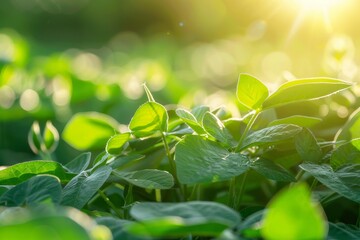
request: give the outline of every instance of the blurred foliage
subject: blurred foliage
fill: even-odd
[[[323,122],[314,126],[316,134],[328,140],[332,140],[336,132],[354,110],[360,106],[358,98],[360,94],[358,63],[359,33],[357,29],[358,22],[356,9],[360,5],[359,1],[349,0],[321,11],[300,6],[297,0],[289,1],[280,0],[210,1],[121,1],[109,0],[105,2],[90,0],[73,1],[65,0],[46,1],[24,0],[4,0],[0,10],[0,165],[7,165],[34,159],[27,142],[26,135],[33,121],[38,120],[42,128],[47,120],[51,120],[61,133],[70,117],[76,113],[96,111],[110,115],[121,125],[128,124],[135,108],[146,99],[142,85],[144,81],[161,104],[177,103],[185,108],[205,104],[213,108],[225,105],[234,117],[241,116],[244,109],[236,104],[236,97],[233,93],[239,73],[246,72],[263,79],[272,91],[280,84],[295,78],[319,76],[335,77],[354,82],[355,87],[350,90],[323,100],[280,107],[264,115],[262,119],[269,122],[296,114],[324,118]],[[58,161],[67,162],[78,153],[62,141],[54,154]],[[168,110],[174,109],[173,105],[167,105]]]

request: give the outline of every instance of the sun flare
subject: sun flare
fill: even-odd
[[[336,5],[340,4],[345,1],[343,0],[294,0],[298,6],[309,11],[318,11],[327,10],[331,8],[336,6]]]

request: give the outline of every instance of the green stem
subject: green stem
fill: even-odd
[[[241,150],[243,142],[249,131],[252,127],[254,123],[259,115],[261,111],[260,110],[256,110],[250,119],[245,129],[238,142],[237,146],[235,150],[235,152],[239,152]]]
[[[120,210],[116,208],[116,207],[104,193],[103,191],[99,190],[98,191],[99,195],[100,195],[109,207],[114,210],[114,211],[118,216],[119,218],[123,218],[123,216],[122,212],[118,211]]]
[[[318,182],[318,181],[315,177],[311,185],[310,190],[311,191],[313,191],[316,186]]]
[[[53,160],[51,154],[46,152],[39,152],[39,156],[40,156],[42,160]]]
[[[237,194],[235,193],[237,192],[233,193],[237,195],[234,195],[234,202],[232,207],[236,210],[239,210],[243,194],[245,188],[246,178],[247,180],[248,171],[243,174],[237,177],[240,177],[236,180],[239,180],[237,181],[235,181],[235,186],[238,181],[239,181],[240,181],[240,185],[238,189]],[[235,187],[235,191],[236,189],[236,185]]]

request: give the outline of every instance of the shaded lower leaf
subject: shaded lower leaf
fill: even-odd
[[[73,173],[78,174],[83,171],[86,170],[90,163],[91,159],[91,154],[90,152],[86,152],[81,154],[71,161],[65,165],[69,172]]]
[[[114,171],[114,174],[125,180],[130,183],[136,186],[149,189],[170,189],[174,184],[174,178],[169,172],[155,169],[145,169],[143,170],[136,171],[130,172],[126,172]]]
[[[358,240],[360,237],[360,229],[353,226],[346,225],[342,223],[337,223],[337,224],[329,222],[329,230],[327,238],[327,240],[347,239],[348,240]]]
[[[120,168],[123,167],[129,163],[134,162],[132,161],[137,161],[142,159],[146,157],[144,155],[136,154],[132,154],[130,155],[120,156],[113,159],[112,161],[107,164],[114,169]]]
[[[360,164],[360,137],[359,139],[355,139],[338,147],[338,148],[334,150],[331,156],[330,161],[331,166],[335,169],[336,169],[346,164]]]
[[[105,182],[111,174],[112,168],[108,166],[102,166],[94,171],[93,173],[86,172],[82,172],[71,180],[63,189],[63,197],[61,204],[63,205],[72,206],[76,208],[81,209],[91,198]]]
[[[207,140],[200,136],[192,135],[188,135],[176,145],[175,156],[177,175],[180,183],[186,184],[190,184],[212,182],[227,180],[233,177],[241,174],[248,170],[249,164],[247,157],[239,153],[233,153],[224,148],[218,143]]]
[[[18,206],[29,205],[42,202],[49,199],[56,204],[60,203],[62,190],[60,183],[58,178],[48,175],[38,175],[40,176],[35,176],[26,181],[19,184],[14,187],[3,194],[0,198],[0,204],[8,206]]]
[[[0,185],[15,185],[20,183],[36,175],[41,174],[48,174],[53,175],[59,178],[63,183],[70,179],[72,175],[67,174],[64,169],[62,165],[56,162],[52,161],[38,160],[33,161],[25,162],[10,166],[0,171]]]
[[[330,165],[325,164],[321,165],[316,164],[312,163],[304,163],[299,165],[302,169],[310,174],[316,178],[320,182],[332,190],[345,197],[356,202],[360,203],[360,164],[356,164],[348,165],[336,171],[333,170]]]
[[[207,133],[209,134],[217,140],[228,145],[229,146],[234,146],[237,144],[236,143],[233,138],[229,131],[225,128],[224,124],[213,114],[209,112],[206,112],[203,118],[203,126]]]
[[[262,175],[269,179],[277,181],[282,181],[291,182],[296,181],[295,177],[287,170],[281,166],[277,164],[276,164],[270,160],[262,159],[260,159],[253,162],[252,162],[250,167],[257,172]]]
[[[95,219],[98,224],[103,225],[107,227],[111,230],[112,234],[114,240],[133,240],[142,239],[144,238],[137,237],[133,235],[132,235],[126,231],[126,227],[133,222],[128,220],[119,219],[112,217],[101,217]]]
[[[322,152],[320,147],[317,141],[313,135],[308,129],[304,128],[300,133],[295,136],[295,147],[302,160],[308,162],[313,162],[317,163],[321,161],[322,157]]]

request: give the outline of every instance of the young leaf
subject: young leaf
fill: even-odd
[[[277,119],[271,122],[270,122],[268,126],[273,126],[283,124],[292,124],[297,125],[303,127],[312,127],[315,125],[316,125],[322,121],[322,119],[320,118],[306,116],[298,115],[294,115],[292,116],[280,119]]]
[[[17,185],[13,188],[4,193],[0,198],[0,204],[7,206],[18,206],[31,205],[36,203],[40,203],[50,198],[54,204],[59,204],[61,200],[61,195],[62,189],[58,178],[48,175],[40,175],[32,177],[28,180]]]
[[[322,208],[318,205],[315,205],[311,200],[310,192],[305,184],[299,184],[276,195],[269,204],[263,223],[262,233],[264,238],[271,240],[286,239],[325,239],[327,232],[327,224],[323,216]]]
[[[136,111],[130,122],[129,127],[130,129],[136,137],[146,137],[151,135],[157,132],[167,132],[168,120],[168,115],[165,107],[158,103],[154,102],[147,102],[139,107]]]
[[[290,124],[279,124],[281,125],[277,125],[259,130],[254,132],[250,134],[245,138],[243,143],[241,149],[245,149],[246,148],[254,145],[259,146],[269,144],[273,144],[281,142],[285,140],[290,139],[292,138],[302,130],[302,128],[298,126]]]
[[[123,134],[118,134],[111,137],[108,141],[105,148],[107,153],[113,155],[120,155],[123,149],[125,144],[127,143],[130,138],[130,133],[121,133]]]
[[[313,135],[309,130],[304,128],[299,134],[295,136],[295,146],[298,153],[302,159],[304,161],[317,163],[321,161],[322,157],[322,152],[320,147],[317,141]]]
[[[351,85],[351,83],[343,81],[337,79],[327,78],[311,78],[305,79],[294,80],[286,83],[281,86],[271,95],[264,101],[263,106],[265,108],[270,108],[279,106],[284,105],[289,103],[298,102],[317,99],[325,97],[338,92],[339,91],[349,88]]]
[[[277,164],[276,164],[270,160],[262,159],[255,160],[257,161],[252,162],[250,167],[257,172],[262,175],[269,179],[277,181],[293,182],[296,181],[295,177],[287,170],[281,166]]]
[[[198,106],[192,109],[191,113],[192,113],[197,120],[197,122],[201,123],[203,119],[203,117],[205,113],[210,111],[210,108],[207,106],[202,105]]]
[[[334,150],[331,156],[330,161],[331,166],[335,169],[336,169],[346,164],[360,164],[360,138],[351,141],[341,146]]]
[[[35,160],[37,161],[33,161],[25,162],[21,163],[10,166],[0,171],[0,185],[15,185],[20,183],[36,175],[43,174],[48,174],[53,175],[57,177],[62,181],[67,181],[72,176],[66,173],[61,164],[53,161]]]
[[[42,139],[40,131],[40,126],[38,122],[36,120],[32,125],[28,134],[28,142],[31,149],[35,154],[38,154],[40,150],[41,152]]]
[[[249,166],[249,162],[246,156],[238,153],[233,153],[224,148],[218,143],[203,139],[201,136],[193,135],[188,135],[176,145],[175,158],[177,173],[180,183],[187,184],[206,183],[227,180],[233,177],[241,174],[248,170]]]
[[[236,145],[236,141],[234,144],[234,140],[232,136],[229,131],[225,128],[224,124],[213,114],[209,112],[208,112],[204,115],[203,120],[203,126],[207,133],[208,133],[213,137],[219,141],[225,143],[229,146],[233,146]]]
[[[142,170],[130,172],[126,172],[114,171],[114,174],[132,184],[136,186],[148,189],[169,189],[174,185],[174,181],[173,177],[169,172],[155,169],[144,169]]]
[[[299,166],[304,170],[316,178],[320,182],[332,190],[349,199],[358,203],[360,203],[360,164],[355,164],[347,165],[339,170],[335,171],[328,165],[324,164],[320,165],[312,163],[303,163]]]
[[[91,198],[100,188],[103,185],[110,175],[112,170],[109,166],[102,166],[89,175],[89,172],[82,172],[71,180],[64,188],[63,191],[62,201],[61,203],[62,205],[71,206],[80,209],[84,207],[85,205]]]
[[[240,74],[238,81],[236,94],[238,99],[240,103],[250,109],[255,110],[261,107],[262,104],[269,94],[267,87],[260,81],[254,77],[250,75],[246,74]]]
[[[69,172],[76,174],[78,174],[83,171],[86,170],[90,163],[91,159],[91,154],[90,152],[86,152],[81,154],[65,165],[66,169],[68,169]]]
[[[184,109],[177,109],[176,112],[177,116],[178,116],[190,127],[197,133],[200,134],[205,134],[205,132],[203,128],[197,121],[197,120],[193,114],[188,111]]]
[[[75,148],[79,150],[88,150],[99,149],[103,148],[108,140],[114,133],[118,127],[118,123],[112,118],[104,114],[99,113],[95,112],[88,112],[84,113],[79,113],[74,115],[67,124],[62,134],[63,139],[70,145]]]
[[[59,140],[59,134],[56,128],[54,127],[50,121],[47,121],[45,127],[43,135],[43,140],[42,151],[45,152],[49,152],[49,153],[53,152],[56,148],[58,144]]]

